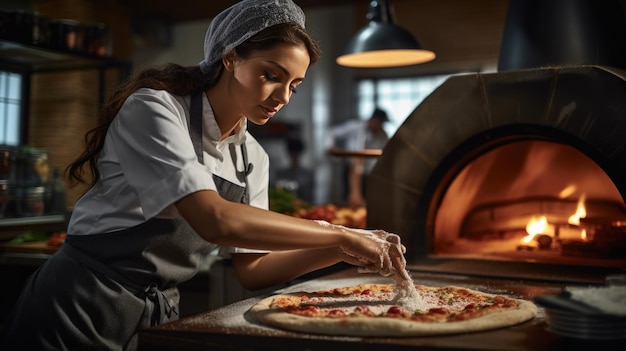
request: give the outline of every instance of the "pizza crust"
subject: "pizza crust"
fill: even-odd
[[[427,336],[453,334],[483,331],[512,326],[533,319],[537,313],[537,306],[529,301],[509,298],[518,302],[517,308],[493,312],[489,314],[468,320],[447,322],[423,322],[391,317],[315,317],[303,316],[286,312],[280,308],[271,305],[275,298],[283,296],[299,296],[307,292],[296,293],[270,296],[263,299],[251,307],[250,312],[253,318],[264,324],[288,330],[314,334],[353,336],[399,337],[420,336]],[[484,293],[472,291],[484,295],[490,295]]]

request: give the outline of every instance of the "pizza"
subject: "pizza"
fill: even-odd
[[[263,324],[288,330],[316,334],[354,336],[382,336],[393,337],[439,335],[482,331],[516,325],[534,318],[538,308],[530,301],[498,294],[492,294],[457,286],[434,286],[416,285],[411,281],[411,285],[377,283],[353,285],[325,290],[279,294],[264,298],[251,307],[250,312],[252,317]]]

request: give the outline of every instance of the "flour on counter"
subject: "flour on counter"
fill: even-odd
[[[607,314],[626,317],[626,286],[609,286],[607,287],[602,287],[580,288],[568,287],[564,290],[571,294],[571,299],[577,301],[581,302],[598,309]]]

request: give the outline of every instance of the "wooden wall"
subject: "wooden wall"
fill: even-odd
[[[508,1],[504,0],[400,0],[392,0],[395,11],[396,23],[413,33],[423,47],[434,51],[437,56],[435,61],[440,64],[458,64],[496,62],[499,55],[500,43],[503,33]]]

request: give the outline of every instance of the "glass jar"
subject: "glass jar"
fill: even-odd
[[[0,145],[0,181],[15,182],[15,165],[16,151],[14,147],[9,146],[5,145]]]
[[[105,57],[110,56],[111,52],[111,40],[110,31],[108,27],[104,24],[94,24],[96,25],[85,26],[85,32],[84,39],[85,41],[84,46],[87,54],[96,56]]]
[[[23,201],[23,208],[22,214],[25,216],[40,216],[44,214],[44,193],[45,189],[42,185],[37,187],[31,187],[25,188]]]
[[[7,208],[11,200],[11,191],[9,183],[7,180],[0,180],[0,218],[5,218],[7,210]]]
[[[49,175],[48,152],[45,148],[24,147],[19,150],[17,157],[17,166],[18,168],[16,181],[19,186],[28,187],[35,187],[44,185],[48,181]]]
[[[52,19],[49,24],[50,30],[50,46],[54,49],[64,51],[81,51],[82,49],[83,34],[82,29],[78,21],[67,19]]]

